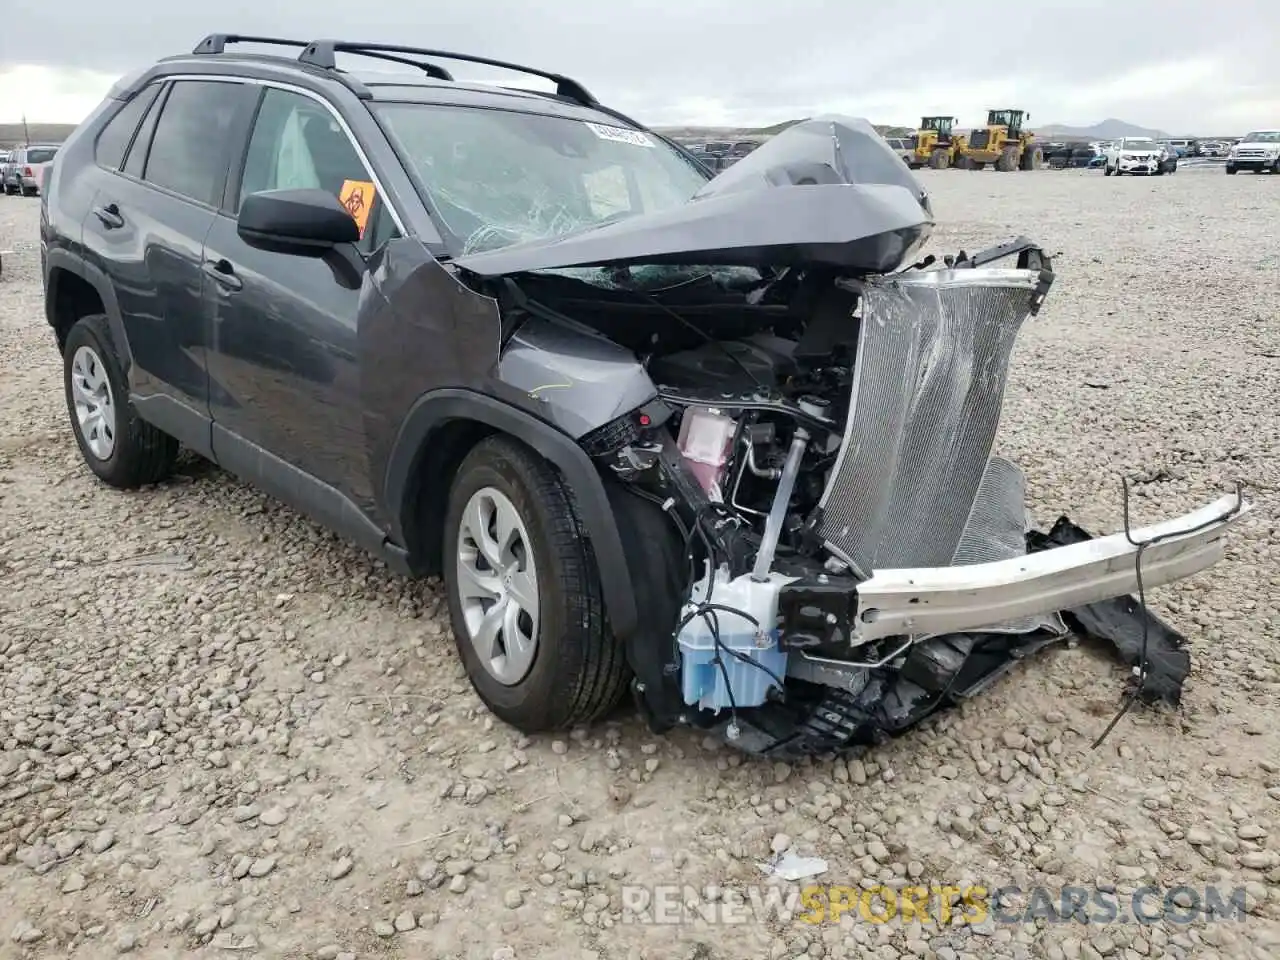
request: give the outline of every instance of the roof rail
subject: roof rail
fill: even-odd
[[[214,55],[224,53],[227,45],[241,43],[254,43],[283,46],[306,47],[309,42],[281,38],[232,34],[210,34],[201,40],[191,52],[196,55]]]
[[[203,39],[193,50],[193,54],[224,54],[227,44],[244,43],[252,43],[307,48],[311,41],[233,34],[211,34]],[[427,75],[436,79],[451,81],[455,78],[447,71],[438,65],[414,60],[378,50],[358,51],[361,55],[409,66],[421,70]],[[336,69],[331,65],[328,69]]]
[[[298,57],[298,61],[331,70],[336,69],[335,52],[389,59],[388,54],[408,54],[485,65],[536,76],[553,81],[558,95],[595,108],[599,104],[585,87],[573,79],[551,72],[498,60],[473,55],[399,45],[375,44],[329,40],[316,40],[309,43]],[[425,70],[428,65],[420,64]]]

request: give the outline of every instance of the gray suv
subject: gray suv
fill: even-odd
[[[582,84],[561,75],[463,54],[400,46],[218,35],[124,79],[60,149],[40,202],[46,313],[62,355],[69,424],[89,470],[116,488],[162,482],[183,445],[317,519],[403,574],[442,577],[459,653],[479,695],[498,717],[528,732],[588,722],[611,710],[629,689],[655,730],[683,722],[719,731],[749,751],[776,753],[834,749],[896,733],[1066,630],[1057,610],[1126,593],[1137,547],[1113,536],[1085,550],[1024,540],[1021,472],[991,453],[1009,353],[1020,324],[1037,311],[1055,277],[1044,251],[1025,239],[979,254],[914,262],[934,223],[928,196],[870,124],[826,116],[793,126],[716,176],[670,141],[597,101]],[[1223,531],[1245,507],[1219,504],[1199,530],[1146,545],[1147,584],[1184,576],[1215,561]],[[540,78],[549,92],[458,82],[443,63],[476,63]],[[340,67],[338,57],[388,61],[404,72],[362,76]]]

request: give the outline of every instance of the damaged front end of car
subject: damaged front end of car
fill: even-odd
[[[862,121],[820,118],[791,128],[712,180],[687,205],[561,236],[463,256],[454,262],[499,300],[505,332],[497,377],[536,402],[541,416],[575,438],[604,478],[623,534],[643,624],[629,642],[637,701],[657,730],[683,723],[717,730],[747,752],[785,757],[874,743],[904,731],[938,708],[979,691],[1020,659],[1076,629],[1110,639],[1141,675],[1141,696],[1176,703],[1188,664],[1181,640],[1131,595],[1194,574],[1223,557],[1226,532],[1249,508],[1238,492],[1179,519],[1094,540],[1064,518],[1048,535],[1027,530],[1024,475],[994,451],[1011,353],[1022,326],[1039,311],[1056,278],[1046,251],[1023,237],[981,253],[915,261],[933,225],[928,196],[874,130]]]

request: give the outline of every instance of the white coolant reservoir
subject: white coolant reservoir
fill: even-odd
[[[774,572],[764,581],[755,581],[747,574],[730,580],[727,567],[719,567],[710,588],[710,602],[717,607],[706,616],[696,616],[685,625],[678,637],[682,655],[682,685],[684,702],[717,712],[732,706],[742,708],[759,706],[765,702],[767,691],[785,677],[788,655],[778,647],[777,613],[779,590],[794,579]],[[682,611],[682,621],[707,599],[709,580],[705,577],[693,586],[690,603]],[[719,645],[710,621],[713,613],[718,626]]]

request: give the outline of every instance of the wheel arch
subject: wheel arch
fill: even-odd
[[[558,470],[571,489],[594,552],[611,629],[619,639],[629,638],[636,629],[638,618],[634,590],[619,528],[603,481],[589,457],[571,437],[550,424],[508,403],[472,390],[448,388],[425,394],[413,405],[402,424],[388,460],[383,496],[393,538],[405,546],[411,567],[422,574],[440,571],[444,516],[449,487],[458,464],[481,439],[496,434],[506,434],[530,447]]]
[[[113,343],[126,374],[131,364],[131,357],[117,301],[111,284],[106,274],[65,250],[55,248],[48,251],[45,272],[45,316],[53,330],[60,350],[64,347],[66,338],[72,326],[82,317],[99,313],[107,316]]]

